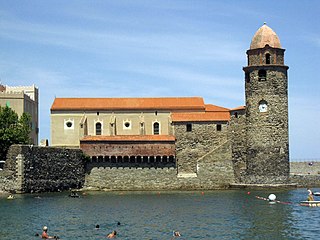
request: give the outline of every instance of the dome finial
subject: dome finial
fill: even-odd
[[[266,25],[266,22],[264,22],[264,25]]]

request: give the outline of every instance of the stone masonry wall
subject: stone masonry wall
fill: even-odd
[[[290,180],[292,183],[296,183],[299,187],[320,187],[320,162],[290,162]]]
[[[176,141],[176,156],[178,168],[178,172],[193,173],[197,173],[197,160],[207,154],[211,151],[215,149],[227,141],[227,130],[228,132],[227,124],[223,122],[219,123],[207,122],[202,122],[200,123],[192,123],[192,131],[188,132],[186,130],[186,123],[175,123],[174,127],[175,131]],[[217,124],[221,124],[222,128],[221,131],[217,131]]]
[[[228,142],[227,125],[223,123],[221,131],[217,131],[216,123],[192,123],[192,132],[186,132],[186,124],[175,124],[176,148],[177,167],[142,167],[117,167],[116,165],[112,167],[105,162],[101,162],[87,161],[86,168],[85,189],[106,190],[178,190],[205,189],[215,189],[228,188],[229,184],[235,182],[230,141]]]
[[[287,87],[287,75],[285,66],[277,67],[263,67],[267,72],[267,79],[264,81],[258,81],[258,70],[257,68],[250,72],[250,82],[246,82],[246,114],[247,152],[246,156],[247,160],[247,174],[246,183],[285,183],[289,175],[289,157],[288,134],[288,110]],[[259,112],[259,103],[262,99],[268,103],[268,110],[265,112]]]
[[[197,162],[197,175],[199,179],[209,185],[221,188],[225,188],[231,183],[235,183],[235,178],[234,165],[232,159],[231,145],[231,141],[227,141],[201,158]]]
[[[312,162],[312,161],[310,162],[290,162],[290,174],[299,175],[316,175],[320,176],[320,162],[316,161]]]
[[[84,155],[80,149],[53,148],[51,147],[38,147],[23,145],[14,145],[10,147],[4,169],[5,172],[11,172],[11,176],[14,180],[14,186],[5,186],[6,190],[17,192],[33,192],[56,191],[82,187],[84,182]]]
[[[247,145],[246,136],[246,123],[245,112],[246,111],[243,110],[239,111],[235,111],[231,113],[231,118],[229,126],[229,136],[231,143],[232,155],[234,170],[235,178],[235,182],[240,183],[244,182],[244,177],[246,173],[246,143]]]
[[[14,172],[6,170],[2,170],[4,171],[0,171],[0,193],[3,192],[9,192],[15,190],[15,185],[16,187],[15,181]]]

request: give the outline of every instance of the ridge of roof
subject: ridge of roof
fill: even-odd
[[[205,111],[208,112],[218,112],[222,111],[222,112],[226,111],[230,111],[230,109],[215,105],[211,104],[205,104]]]
[[[238,106],[238,107],[230,109],[230,111],[236,111],[239,110],[237,111],[241,110],[245,110],[246,106]]]

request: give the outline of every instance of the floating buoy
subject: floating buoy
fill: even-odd
[[[249,195],[250,195],[250,191],[246,193],[248,194]]]
[[[271,194],[268,196],[268,200],[271,201],[275,201],[276,199],[276,195],[275,194]]]

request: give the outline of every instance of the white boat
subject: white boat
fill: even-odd
[[[300,205],[302,206],[315,207],[320,207],[320,201],[300,201]]]
[[[12,195],[10,195],[6,198],[9,200],[13,200],[15,197]]]

